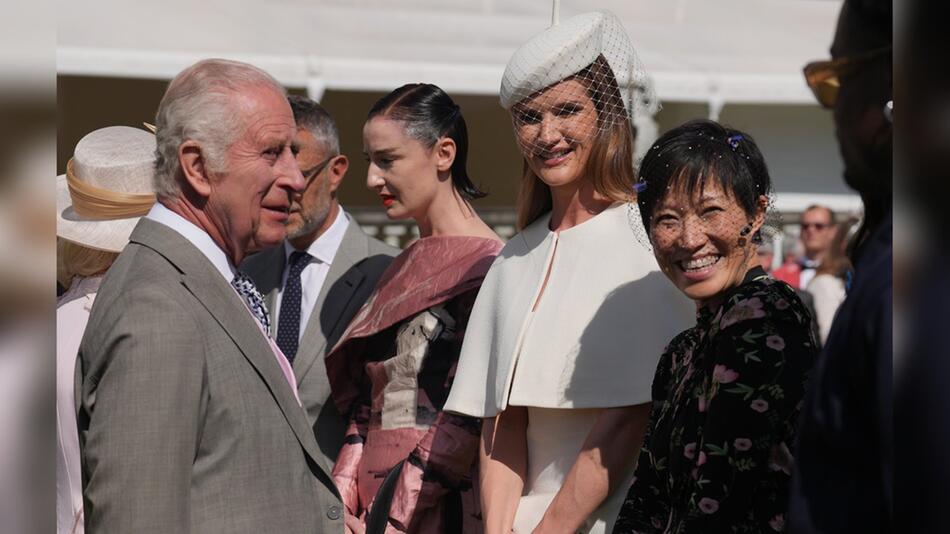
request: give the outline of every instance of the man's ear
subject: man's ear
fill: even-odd
[[[436,151],[437,163],[437,169],[441,172],[449,171],[450,170],[456,156],[457,148],[455,141],[447,137],[442,137],[436,141],[436,145],[432,149]]]
[[[328,173],[329,188],[331,193],[335,193],[342,181],[348,169],[348,159],[345,155],[341,155],[335,156],[329,164]]]
[[[178,150],[178,154],[180,165],[185,181],[197,195],[203,198],[209,197],[212,189],[207,161],[198,143],[188,140],[181,144]]]

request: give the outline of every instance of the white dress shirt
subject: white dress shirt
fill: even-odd
[[[826,343],[834,317],[838,308],[845,299],[846,293],[844,280],[831,274],[816,274],[807,285],[806,290],[812,294],[816,321],[818,325],[820,338],[822,344]]]
[[[347,228],[350,223],[348,215],[340,208],[330,227],[311,244],[306,251],[311,257],[308,264],[304,267],[301,273],[301,305],[299,335],[298,340],[302,338],[316,302],[322,290],[334,258],[343,240]],[[284,244],[285,264],[280,287],[274,299],[271,327],[275,335],[279,322],[279,316],[283,292],[286,285],[290,265],[289,256],[297,250],[285,239]]]
[[[234,278],[236,270],[225,253],[211,237],[208,233],[163,205],[156,202],[145,217],[167,226],[181,235],[198,249],[212,264],[230,284]]]
[[[810,259],[806,257],[801,260],[802,268],[799,277],[799,289],[805,290],[816,274],[816,268],[820,265],[820,261]]]

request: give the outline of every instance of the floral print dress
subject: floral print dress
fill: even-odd
[[[758,268],[751,270],[742,284],[726,295],[718,309],[700,308],[695,326],[674,338],[661,357],[653,385],[653,405],[649,427],[639,456],[636,475],[615,526],[614,533],[755,533],[784,531],[792,457],[790,452],[808,377],[818,351],[812,328],[810,315],[789,285],[771,278]]]

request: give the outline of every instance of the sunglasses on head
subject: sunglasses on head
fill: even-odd
[[[806,82],[817,100],[822,106],[829,109],[834,107],[840,86],[840,77],[853,73],[861,64],[879,57],[892,51],[892,44],[856,56],[846,57],[830,60],[815,61],[806,65],[803,70]]]

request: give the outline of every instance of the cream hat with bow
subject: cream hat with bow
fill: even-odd
[[[67,163],[67,173],[57,177],[57,236],[90,248],[119,253],[128,242],[128,238],[140,217],[148,212],[156,199],[153,182],[156,147],[155,135],[144,130],[123,126],[113,126],[96,130],[83,137],[75,147],[73,158]]]

